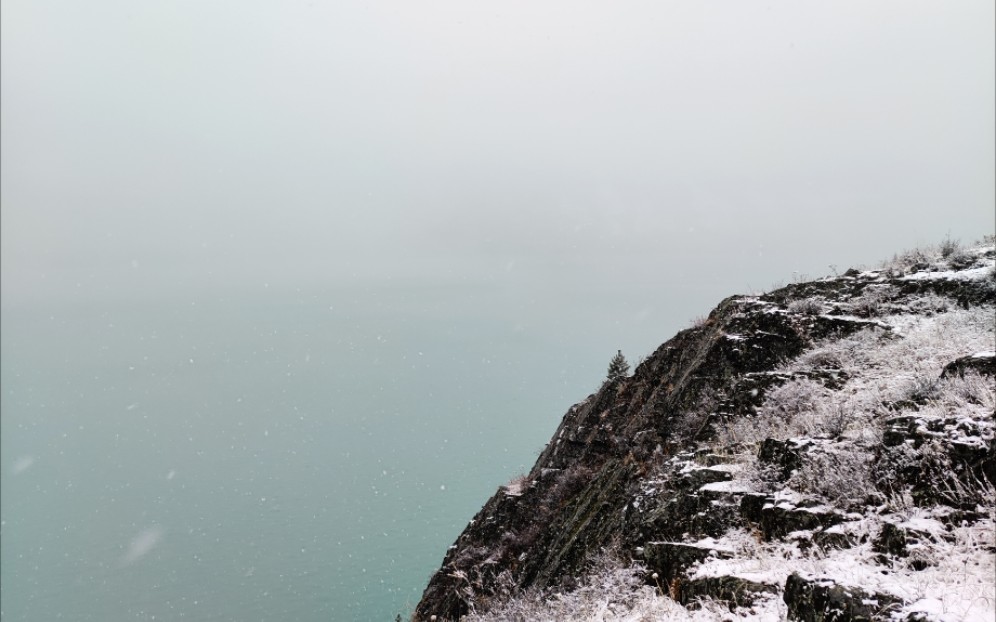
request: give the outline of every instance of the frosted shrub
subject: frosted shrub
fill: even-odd
[[[712,319],[707,315],[701,315],[693,317],[688,323],[689,328],[704,328],[712,324]]]
[[[816,350],[807,353],[800,358],[799,362],[804,365],[813,369],[841,369],[843,366],[843,362],[840,356],[836,352],[820,350]]]
[[[927,375],[920,375],[905,383],[893,392],[892,397],[897,400],[893,405],[915,410],[919,416],[928,419],[949,419],[953,417],[960,422],[960,428],[981,426],[992,434],[992,414],[996,407],[996,385],[987,377],[982,376],[976,372],[969,372],[964,375],[937,379]]]
[[[951,268],[960,270],[972,267],[976,263],[977,258],[974,254],[963,249],[958,249],[951,254],[950,256],[946,257],[948,264]]]
[[[885,320],[896,329],[869,328],[840,339],[823,341],[782,369],[787,373],[830,368],[839,369],[859,377],[848,381],[844,392],[860,396],[865,404],[873,404],[879,401],[899,401],[908,399],[911,393],[929,393],[930,386],[938,377],[946,364],[958,357],[978,351],[992,349],[994,335],[992,307],[979,306],[968,310],[953,309],[926,319],[922,314],[894,315]],[[839,392],[826,394],[830,400],[844,399]],[[924,296],[928,304],[940,304],[944,299],[932,300]],[[986,384],[984,380],[975,379],[976,384]]]
[[[996,599],[996,584],[993,580],[996,570],[992,548],[996,531],[991,517],[969,525],[954,527],[949,534],[934,534],[922,544],[922,549],[913,551],[911,557],[925,559],[932,567],[916,572],[908,572],[906,586],[914,587],[918,593],[907,594],[910,601],[919,598],[932,598],[945,613],[944,620],[993,620],[993,604]],[[945,545],[942,540],[954,540]]]
[[[888,272],[901,274],[910,270],[918,270],[927,268],[934,259],[938,256],[938,252],[934,249],[929,247],[923,247],[905,251],[901,253],[894,255],[892,259],[882,263],[882,268]]]
[[[819,315],[822,311],[822,306],[820,302],[813,298],[807,298],[793,301],[787,307],[789,312],[806,315]]]
[[[949,266],[954,269],[964,269],[970,267],[976,263],[976,255],[969,250],[964,248],[960,242],[956,239],[946,238],[939,246],[939,253],[941,258],[946,260]]]
[[[744,444],[755,447],[766,438],[786,439],[797,436],[818,436],[837,437],[842,435],[852,421],[857,417],[855,406],[845,401],[834,398],[834,393],[819,383],[808,378],[790,381],[770,391],[767,398],[754,417],[744,417],[727,423],[717,432],[717,440],[722,444]]]
[[[963,249],[959,240],[947,237],[940,243],[939,248],[940,254],[942,258],[948,258]]]
[[[882,347],[882,341],[892,339],[888,332],[880,328],[877,327],[863,330],[841,339],[832,339],[818,343],[815,347],[802,355],[788,369],[800,369],[804,370],[830,368],[847,370],[863,366],[867,361],[870,353]]]
[[[808,379],[790,381],[770,392],[768,398],[753,417],[743,417],[722,423],[716,433],[716,444],[721,447],[739,446],[754,454],[765,439],[787,440],[791,438],[806,437],[836,439],[855,429],[868,430],[860,435],[873,441],[879,438],[880,434],[874,425],[870,425],[877,416],[874,410],[877,394],[866,405],[864,395],[842,395]]]
[[[802,413],[813,411],[819,401],[825,398],[827,391],[821,384],[809,379],[799,379],[790,381],[770,391],[759,412],[768,417],[784,421],[787,425]]]
[[[855,418],[853,412],[844,404],[835,402],[825,405],[821,404],[817,411],[818,415],[817,419],[814,423],[819,432],[823,435],[833,438],[842,436],[851,421]]]
[[[888,273],[898,276],[911,271],[918,271],[932,268],[938,270],[950,268],[957,269],[965,269],[976,263],[978,256],[976,252],[966,248],[957,239],[947,238],[936,247],[927,246],[906,251],[896,255],[890,260],[883,262],[882,269]],[[984,239],[980,244],[988,246],[992,244],[988,239]]]
[[[758,415],[753,417],[747,416],[724,422],[720,425],[716,435],[716,445],[722,448],[745,447],[747,451],[753,453],[765,438],[786,438],[792,435],[788,433],[788,426],[781,421],[765,415]]]

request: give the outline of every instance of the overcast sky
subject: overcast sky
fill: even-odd
[[[260,287],[309,288],[394,283],[416,288],[452,284],[505,288],[523,299],[547,294],[552,311],[589,297],[632,298],[635,315],[654,313],[664,299],[644,300],[649,289],[712,300],[802,272],[826,274],[829,265],[876,261],[912,245],[951,236],[971,240],[994,230],[994,5],[992,0],[808,2],[715,1],[587,2],[574,1],[432,2],[4,0],[2,13],[2,276],[4,304],[192,296],[195,291],[249,291]]]

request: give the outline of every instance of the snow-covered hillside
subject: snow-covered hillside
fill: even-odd
[[[880,267],[792,285],[761,296],[728,298],[702,323],[664,344],[628,378],[611,382],[571,410],[528,477],[497,493],[454,545],[424,595],[414,619],[519,620],[891,620],[952,622],[996,619],[996,448],[993,429],[996,406],[996,251],[991,240],[969,249],[951,242],[897,256]]]

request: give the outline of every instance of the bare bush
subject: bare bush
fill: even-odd
[[[939,254],[936,250],[928,246],[909,250],[896,254],[889,260],[883,262],[882,267],[885,271],[895,274],[902,274],[908,271],[926,269]]]
[[[813,298],[807,298],[793,301],[787,307],[789,312],[806,315],[819,315],[822,311],[822,304],[817,300]]]
[[[938,395],[938,388],[939,384],[937,378],[929,375],[917,375],[906,383],[899,391],[899,401],[908,401],[921,404],[925,403]]]
[[[700,433],[708,422],[710,417],[710,412],[698,409],[689,409],[678,415],[674,420],[672,428],[672,432],[676,439],[687,442],[696,440]]]
[[[988,507],[984,504],[993,497],[993,486],[986,479],[977,477],[972,473],[955,467],[948,449],[943,442],[936,441],[926,442],[919,449],[920,483],[924,498],[932,500],[936,499],[955,507],[977,506]]]
[[[621,561],[603,556],[596,560],[591,571],[581,578],[578,587],[568,593],[551,593],[538,590],[531,590],[497,604],[486,614],[472,614],[461,618],[466,622],[557,620],[565,619],[578,620],[602,619],[606,613],[623,612],[631,613],[638,603],[643,607],[655,608],[653,601],[659,598],[671,609],[676,605],[673,601],[667,603],[648,586],[644,585],[643,576],[647,571],[639,565],[624,566]],[[603,618],[615,620],[621,618],[612,616]]]
[[[711,325],[713,323],[713,319],[707,315],[700,315],[692,318],[689,323],[689,328],[704,328]]]
[[[816,495],[837,505],[847,506],[861,503],[875,491],[871,467],[872,456],[858,447],[839,447],[829,450],[812,450],[803,457],[802,466],[793,474],[788,483],[795,490]]]
[[[555,482],[546,495],[544,502],[549,507],[554,508],[563,504],[572,498],[586,486],[593,478],[594,472],[591,468],[575,462],[572,466],[560,472]]]
[[[991,483],[971,471],[954,464],[948,447],[942,439],[931,439],[916,448],[910,443],[884,449],[872,467],[871,476],[876,487],[891,498],[911,493],[913,502],[919,506],[941,503],[955,507],[986,507],[995,494]]]
[[[935,385],[938,402],[942,405],[950,405],[953,409],[962,410],[967,407],[978,406],[991,413],[996,407],[996,384],[990,379],[974,371],[968,371],[962,375],[939,379]]]
[[[768,415],[785,421],[789,424],[797,415],[814,410],[818,402],[826,395],[827,391],[821,384],[809,379],[799,379],[790,381],[768,392],[767,397],[760,411]]]
[[[798,362],[803,365],[811,369],[842,369],[844,366],[844,361],[838,352],[832,350],[822,349],[817,349],[808,352],[798,358]]]
[[[674,418],[671,430],[676,439],[688,442],[699,440],[713,416],[720,400],[715,393],[708,392],[701,395],[693,407],[682,412]]]
[[[875,317],[886,314],[886,304],[890,301],[894,299],[899,295],[899,291],[896,287],[889,285],[869,285],[861,294],[851,302],[851,309],[854,314],[863,317]]]
[[[905,251],[882,263],[882,269],[895,276],[900,276],[906,273],[931,269],[940,270],[949,268],[958,269],[963,269],[973,266],[978,260],[978,252],[964,247],[959,240],[948,237],[940,242],[938,246],[926,246]],[[981,245],[991,245],[988,239],[984,239]]]
[[[817,411],[821,416],[821,421],[817,424],[823,434],[832,438],[836,438],[842,436],[849,424],[855,417],[854,412],[845,404],[838,402],[834,402],[820,406]]]
[[[908,307],[911,312],[929,316],[942,313],[949,311],[952,307],[950,299],[931,293],[913,299],[908,303]]]

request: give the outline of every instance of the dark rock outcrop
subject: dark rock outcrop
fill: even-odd
[[[983,352],[959,358],[946,365],[941,375],[942,378],[959,376],[957,377],[963,377],[965,373],[970,371],[989,376],[996,376],[996,353],[992,352]]]
[[[778,586],[773,584],[761,583],[734,576],[721,576],[697,578],[678,585],[676,591],[671,597],[683,605],[689,605],[694,603],[699,599],[708,597],[728,603],[731,609],[738,607],[749,607],[762,597],[778,594]]]
[[[789,619],[800,622],[862,622],[885,621],[889,619],[888,613],[890,609],[899,603],[898,599],[887,595],[867,592],[859,588],[840,585],[829,579],[812,579],[804,578],[797,574],[792,574],[787,579],[783,595],[783,599],[787,606]]]
[[[687,581],[686,570],[706,560],[713,558],[727,559],[733,556],[731,552],[713,547],[675,542],[649,542],[644,547],[643,558],[653,583],[663,590],[668,590],[674,598],[678,586]]]
[[[760,463],[774,467],[777,474],[782,481],[787,480],[795,470],[802,466],[804,452],[812,441],[806,440],[789,439],[784,441],[769,438],[762,441],[758,454],[758,459]]]

